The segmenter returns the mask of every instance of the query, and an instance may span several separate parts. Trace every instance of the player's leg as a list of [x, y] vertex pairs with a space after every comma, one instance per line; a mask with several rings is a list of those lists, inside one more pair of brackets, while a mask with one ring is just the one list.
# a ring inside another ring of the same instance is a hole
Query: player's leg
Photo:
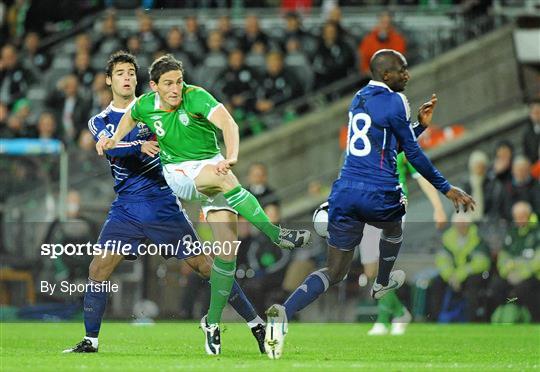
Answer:
[[73, 352], [98, 352], [98, 337], [107, 302], [108, 292], [100, 289], [104, 281], [108, 280], [110, 276], [118, 265], [124, 258], [122, 255], [114, 254], [103, 255], [95, 256], [90, 264], [89, 269], [88, 285], [84, 295], [83, 310], [84, 323], [86, 332], [84, 339], [74, 347], [69, 349], [64, 350], [64, 353]]
[[288, 331], [288, 320], [292, 318], [296, 312], [301, 310], [313, 302], [331, 286], [341, 282], [346, 276], [349, 271], [354, 253], [354, 249], [348, 250], [341, 250], [335, 247], [328, 245], [327, 266], [310, 274], [304, 281], [289, 297], [283, 305], [273, 304], [267, 311], [267, 325], [265, 342], [265, 346], [267, 354], [271, 359], [279, 359], [282, 354], [285, 336]]
[[402, 286], [405, 280], [405, 273], [400, 270], [392, 271], [393, 267], [398, 255], [402, 243], [403, 235], [402, 225], [401, 221], [381, 223], [377, 224], [382, 230], [379, 246], [379, 261], [377, 278], [372, 288], [371, 295], [376, 299], [380, 299], [387, 294], [397, 289]]
[[245, 218], [267, 236], [276, 244], [282, 248], [290, 249], [306, 245], [310, 239], [310, 232], [307, 230], [291, 230], [282, 228], [272, 223], [257, 200], [254, 195], [241, 186], [238, 180], [231, 170], [227, 175], [216, 174], [215, 169], [215, 165], [207, 164], [201, 170], [195, 179], [195, 183], [198, 191], [206, 195], [213, 195], [222, 192], [228, 203], [232, 208]]
[[[235, 280], [232, 286], [230, 295], [228, 299], [229, 303], [235, 310], [246, 322], [256, 339], [261, 353], [264, 353], [264, 322], [257, 313], [253, 306], [241, 288]], [[185, 262], [196, 272], [202, 277], [206, 279], [210, 279], [213, 261], [210, 257], [202, 255], [187, 258]], [[208, 327], [207, 315], [200, 321], [205, 324], [204, 328]]]
[[83, 306], [84, 320], [86, 335], [82, 341], [74, 347], [70, 349], [64, 350], [64, 352], [94, 352], [98, 350], [98, 337], [109, 293], [99, 287], [108, 279], [118, 265], [124, 260], [124, 256], [113, 250], [120, 245], [124, 246], [128, 244], [131, 245], [132, 252], [135, 256], [137, 252], [137, 244], [142, 237], [142, 230], [135, 217], [126, 212], [131, 208], [127, 205], [122, 208], [118, 208], [118, 201], [115, 201], [104, 224], [99, 237], [98, 243], [103, 250], [102, 254], [95, 256], [92, 261], [89, 267], [89, 276], [88, 280], [89, 284], [85, 293]]

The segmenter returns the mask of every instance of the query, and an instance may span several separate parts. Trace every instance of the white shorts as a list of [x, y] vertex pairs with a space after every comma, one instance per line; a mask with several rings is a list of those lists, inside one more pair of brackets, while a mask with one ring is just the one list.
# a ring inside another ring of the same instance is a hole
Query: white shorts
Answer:
[[[360, 259], [362, 264], [368, 264], [377, 263], [379, 259], [379, 243], [382, 230], [366, 223], [364, 226], [362, 239], [359, 245], [360, 251]], [[402, 219], [402, 226], [404, 225], [405, 219], [405, 214]]]
[[186, 161], [181, 163], [167, 164], [163, 165], [163, 171], [164, 177], [168, 185], [172, 190], [174, 194], [182, 200], [189, 201], [200, 201], [202, 210], [205, 217], [210, 210], [227, 210], [237, 214], [235, 210], [230, 207], [222, 193], [218, 194], [213, 197], [209, 197], [199, 192], [196, 188], [195, 183], [195, 179], [206, 165], [215, 165], [225, 158], [219, 154], [212, 158], [202, 160]]

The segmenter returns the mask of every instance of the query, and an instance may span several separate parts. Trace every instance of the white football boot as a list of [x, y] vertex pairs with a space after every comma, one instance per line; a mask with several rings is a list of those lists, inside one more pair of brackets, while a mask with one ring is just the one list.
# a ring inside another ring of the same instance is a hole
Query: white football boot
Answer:
[[267, 317], [265, 341], [265, 349], [267, 354], [270, 359], [278, 359], [281, 357], [283, 349], [285, 337], [288, 330], [288, 321], [284, 306], [276, 304], [273, 304], [266, 312]]
[[375, 281], [371, 290], [371, 295], [374, 299], [379, 300], [390, 291], [395, 290], [399, 288], [404, 284], [406, 275], [405, 275], [404, 271], [400, 270], [395, 270], [390, 273], [389, 277], [389, 281], [387, 286], [383, 286]]

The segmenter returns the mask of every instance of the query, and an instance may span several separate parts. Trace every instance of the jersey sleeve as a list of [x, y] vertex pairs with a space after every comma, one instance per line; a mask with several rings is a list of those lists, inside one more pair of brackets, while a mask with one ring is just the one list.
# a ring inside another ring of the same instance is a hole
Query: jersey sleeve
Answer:
[[136, 121], [139, 121], [144, 122], [143, 118], [142, 117], [141, 107], [142, 103], [141, 101], [142, 97], [139, 97], [133, 105], [130, 110], [132, 119]]
[[187, 93], [189, 93], [188, 110], [193, 114], [201, 116], [208, 119], [215, 109], [221, 105], [211, 94], [202, 88], [196, 87], [198, 88], [187, 88], [192, 90]]
[[391, 109], [391, 114], [389, 122], [393, 133], [398, 140], [408, 160], [416, 170], [436, 188], [444, 194], [450, 190], [450, 184], [433, 165], [418, 145], [410, 120], [410, 111], [408, 103], [402, 94], [399, 93], [392, 96]]
[[[115, 149], [107, 150], [104, 152], [111, 157], [125, 157], [140, 154], [143, 141], [133, 141], [129, 142], [125, 141], [120, 141]], [[106, 126], [102, 116], [97, 115], [91, 118], [88, 123], [88, 127], [94, 138], [96, 142], [103, 137], [110, 138], [114, 135]]]

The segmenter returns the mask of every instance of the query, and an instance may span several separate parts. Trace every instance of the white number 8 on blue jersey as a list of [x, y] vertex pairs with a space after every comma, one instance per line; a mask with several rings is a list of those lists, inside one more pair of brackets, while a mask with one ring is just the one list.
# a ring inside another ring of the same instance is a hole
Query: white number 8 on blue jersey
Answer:
[[[364, 113], [358, 113], [353, 116], [351, 112], [349, 112], [349, 142], [347, 148], [347, 153], [356, 156], [361, 157], [366, 156], [370, 153], [371, 149], [371, 144], [368, 137], [367, 138], [367, 133], [370, 127], [372, 122], [371, 118], [368, 114]], [[355, 146], [356, 142], [361, 139], [363, 143], [363, 148], [360, 149]], [[358, 125], [359, 122], [363, 122], [364, 124], [361, 130]], [[351, 129], [353, 133], [351, 138], [350, 134]]]

